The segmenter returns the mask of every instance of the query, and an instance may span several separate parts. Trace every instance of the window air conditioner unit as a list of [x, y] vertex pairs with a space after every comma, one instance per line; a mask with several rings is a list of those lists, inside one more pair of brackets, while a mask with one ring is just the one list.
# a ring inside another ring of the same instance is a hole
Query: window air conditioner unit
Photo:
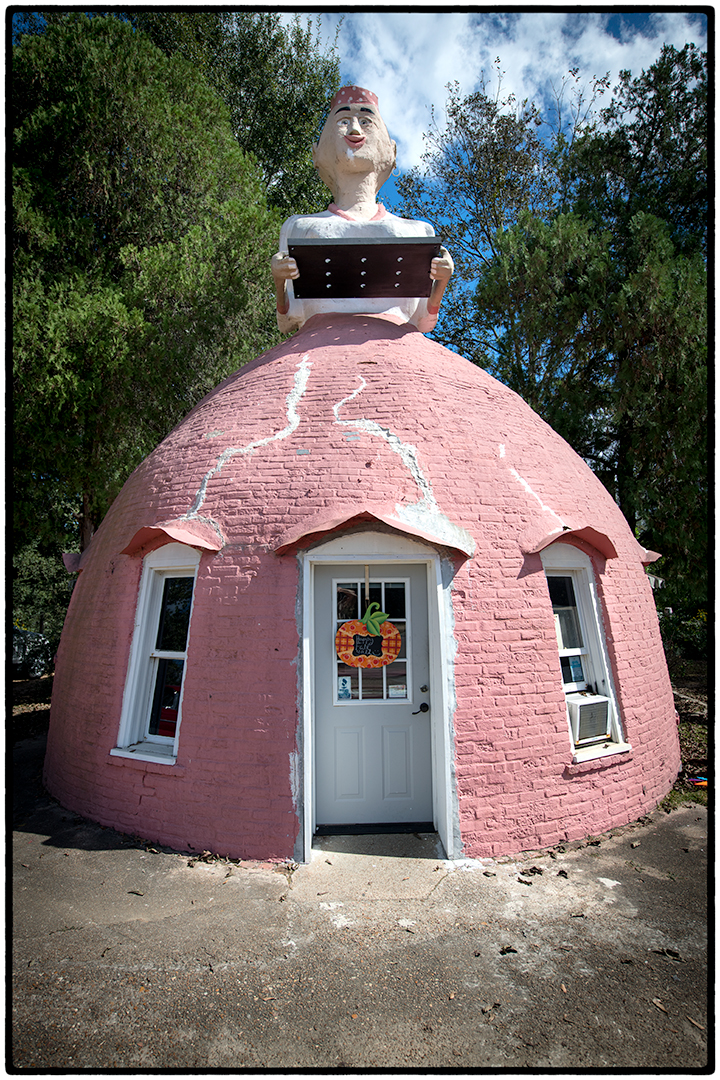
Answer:
[[574, 745], [577, 747], [611, 738], [610, 702], [608, 698], [588, 693], [573, 693], [566, 696]]

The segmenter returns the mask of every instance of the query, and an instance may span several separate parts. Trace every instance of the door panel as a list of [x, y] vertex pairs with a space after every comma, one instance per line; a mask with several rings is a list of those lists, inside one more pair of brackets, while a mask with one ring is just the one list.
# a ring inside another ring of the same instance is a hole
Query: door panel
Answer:
[[412, 798], [411, 768], [412, 764], [411, 741], [411, 729], [407, 725], [403, 727], [383, 727], [383, 798]]
[[335, 728], [334, 732], [335, 753], [334, 758], [334, 788], [336, 801], [363, 799], [365, 789], [363, 773], [364, 758], [363, 749], [363, 729]]
[[[433, 820], [430, 720], [429, 712], [420, 712], [420, 704], [429, 701], [428, 678], [427, 572], [425, 564], [384, 564], [369, 566], [369, 601], [379, 603], [398, 633], [395, 643], [398, 655], [387, 665], [360, 668], [346, 661], [356, 656], [376, 656], [381, 647], [364, 641], [365, 630], [357, 624], [365, 610], [365, 568], [363, 563], [315, 565], [314, 599], [315, 651], [315, 766], [316, 820], [318, 825], [386, 823]], [[336, 653], [336, 634], [341, 626], [346, 628], [340, 638], [344, 660]]]

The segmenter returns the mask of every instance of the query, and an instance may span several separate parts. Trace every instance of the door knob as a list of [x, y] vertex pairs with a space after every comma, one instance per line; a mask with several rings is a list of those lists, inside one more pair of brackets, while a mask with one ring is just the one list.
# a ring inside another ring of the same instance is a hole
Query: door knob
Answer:
[[420, 704], [419, 710], [412, 713], [412, 715], [418, 715], [418, 713], [426, 713], [429, 711], [429, 707], [428, 703], [424, 702]]

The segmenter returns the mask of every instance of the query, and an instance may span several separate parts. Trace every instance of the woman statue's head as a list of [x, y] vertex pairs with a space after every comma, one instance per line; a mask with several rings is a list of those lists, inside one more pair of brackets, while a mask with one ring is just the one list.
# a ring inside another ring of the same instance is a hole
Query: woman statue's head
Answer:
[[332, 99], [328, 115], [319, 140], [312, 148], [313, 162], [322, 180], [335, 197], [340, 178], [363, 177], [374, 173], [376, 193], [392, 172], [396, 156], [396, 144], [390, 138], [379, 111], [377, 97], [369, 91], [356, 86], [346, 86], [339, 90]]

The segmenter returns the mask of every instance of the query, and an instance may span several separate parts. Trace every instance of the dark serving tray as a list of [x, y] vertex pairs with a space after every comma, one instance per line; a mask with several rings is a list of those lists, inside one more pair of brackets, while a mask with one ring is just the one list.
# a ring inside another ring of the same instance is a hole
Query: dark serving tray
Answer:
[[364, 238], [349, 242], [344, 239], [296, 239], [288, 243], [288, 254], [297, 261], [300, 277], [292, 282], [295, 297], [299, 299], [326, 297], [335, 298], [421, 297], [430, 295], [432, 282], [429, 276], [431, 260], [439, 254], [444, 238], [436, 237], [390, 237]]

